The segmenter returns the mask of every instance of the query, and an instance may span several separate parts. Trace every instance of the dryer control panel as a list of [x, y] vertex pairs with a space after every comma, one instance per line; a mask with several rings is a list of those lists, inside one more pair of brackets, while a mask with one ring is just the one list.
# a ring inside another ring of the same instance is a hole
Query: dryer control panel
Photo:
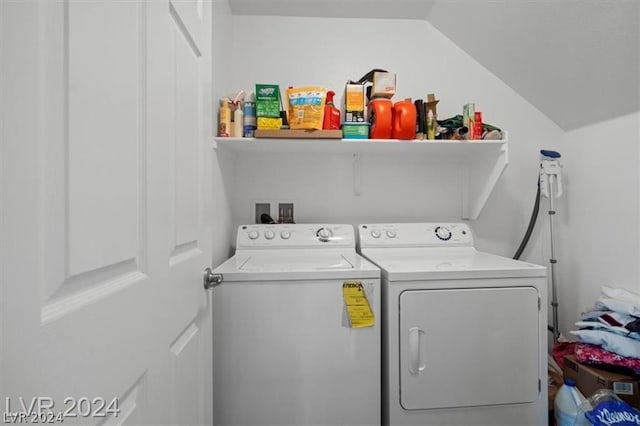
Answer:
[[400, 223], [396, 224], [363, 224], [358, 227], [360, 247], [473, 247], [473, 240], [471, 231], [468, 225], [464, 223]]
[[238, 228], [236, 243], [236, 249], [269, 248], [307, 248], [344, 247], [355, 248], [355, 235], [353, 226], [344, 224], [257, 224], [253, 225], [243, 225]]

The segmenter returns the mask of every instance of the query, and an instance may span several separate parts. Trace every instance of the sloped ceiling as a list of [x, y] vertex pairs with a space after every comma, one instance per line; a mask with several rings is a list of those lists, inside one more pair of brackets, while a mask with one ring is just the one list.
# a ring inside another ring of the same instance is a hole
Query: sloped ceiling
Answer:
[[640, 0], [229, 0], [233, 14], [362, 18], [421, 19], [426, 20], [566, 131], [596, 122], [640, 111]]
[[640, 0], [543, 0], [533, 1], [511, 0], [507, 1], [436, 1], [427, 16], [428, 21], [566, 131], [592, 123], [638, 111], [640, 107]]

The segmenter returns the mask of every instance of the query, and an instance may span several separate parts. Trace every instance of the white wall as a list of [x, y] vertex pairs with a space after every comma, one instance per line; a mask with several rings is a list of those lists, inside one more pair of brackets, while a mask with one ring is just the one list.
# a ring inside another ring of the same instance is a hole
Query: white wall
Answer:
[[[483, 113], [485, 121], [509, 130], [509, 164], [478, 219], [471, 222], [478, 248], [511, 257], [516, 250], [528, 224], [536, 192], [540, 149], [554, 149], [563, 153], [565, 196], [556, 201], [557, 219], [556, 239], [561, 332], [567, 335], [579, 313], [594, 302], [601, 285], [608, 284], [638, 290], [639, 188], [638, 113], [566, 133], [428, 23], [420, 21], [277, 17], [233, 16], [228, 55], [224, 59], [230, 70], [229, 84], [220, 93], [230, 93], [241, 89], [252, 91], [256, 83], [274, 83], [282, 86], [322, 85], [337, 92], [339, 104], [345, 80], [358, 78], [372, 68], [385, 68], [397, 74], [397, 94], [394, 99], [425, 98], [427, 93], [435, 93], [439, 100], [439, 119], [460, 113], [463, 104], [472, 100]], [[254, 154], [225, 160], [221, 166], [230, 202], [233, 226], [252, 221], [251, 206], [253, 200], [296, 200], [296, 222], [343, 222], [347, 223], [458, 220], [460, 216], [460, 181], [457, 171], [426, 158], [362, 158], [362, 195], [352, 194], [352, 158], [335, 155], [282, 155]], [[550, 257], [548, 201], [543, 198], [534, 234], [521, 259], [545, 265]]]
[[[341, 103], [345, 81], [357, 79], [373, 68], [384, 68], [397, 73], [397, 93], [393, 100], [425, 98], [428, 93], [435, 93], [440, 102], [438, 106], [439, 119], [461, 114], [463, 104], [472, 101], [481, 110], [485, 121], [508, 130], [510, 142], [509, 153], [510, 163], [477, 221], [472, 224], [479, 247], [506, 255], [514, 253], [526, 228], [536, 189], [539, 148], [555, 148], [562, 132], [557, 126], [425, 21], [278, 17], [234, 16], [231, 57], [232, 84], [227, 91], [253, 90], [255, 83], [275, 83], [282, 86], [322, 85], [337, 92]], [[248, 156], [229, 165], [233, 170], [230, 180], [233, 219], [235, 226], [252, 220], [250, 203], [257, 198], [293, 199], [296, 203], [296, 221], [301, 222], [337, 222], [356, 223], [381, 221], [421, 221], [460, 220], [460, 181], [457, 171], [424, 158], [362, 158], [362, 196], [353, 195], [351, 159], [337, 156], [302, 156], [301, 155]], [[533, 247], [522, 258], [542, 262], [541, 252]]]
[[[221, 165], [229, 161], [212, 149], [211, 151], [213, 168], [212, 172], [213, 178], [212, 192], [211, 196], [214, 201], [213, 257], [211, 262], [214, 266], [226, 260], [232, 252], [230, 246], [230, 241], [236, 236], [232, 224], [229, 193], [230, 187], [226, 184]], [[213, 1], [212, 6], [212, 52], [212, 93], [213, 111], [217, 114], [219, 103], [216, 101], [226, 93], [226, 88], [231, 85], [231, 69], [225, 59], [229, 54], [230, 48], [227, 43], [232, 26], [231, 12], [227, 1]], [[213, 117], [212, 136], [217, 134], [217, 121]]]
[[640, 112], [567, 132], [562, 139], [560, 150], [563, 156], [566, 198], [558, 209], [559, 236], [558, 241], [558, 272], [557, 276], [560, 307], [560, 327], [565, 336], [581, 313], [593, 305], [603, 285], [623, 288], [640, 293], [639, 275], [640, 255], [639, 165], [640, 161]]

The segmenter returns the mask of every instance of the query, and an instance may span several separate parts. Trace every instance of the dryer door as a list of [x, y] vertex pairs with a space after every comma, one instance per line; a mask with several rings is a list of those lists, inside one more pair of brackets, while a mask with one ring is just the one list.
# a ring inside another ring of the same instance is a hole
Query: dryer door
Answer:
[[539, 393], [539, 361], [540, 357], [538, 291], [533, 287], [412, 290], [403, 292], [400, 296], [400, 403], [404, 409], [411, 410], [504, 404], [527, 403], [537, 400]]

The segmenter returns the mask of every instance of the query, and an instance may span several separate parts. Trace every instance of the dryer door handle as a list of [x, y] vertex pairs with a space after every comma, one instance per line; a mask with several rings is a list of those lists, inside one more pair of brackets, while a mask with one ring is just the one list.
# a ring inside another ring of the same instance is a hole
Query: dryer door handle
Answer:
[[421, 336], [425, 333], [420, 328], [416, 327], [409, 328], [409, 372], [413, 375], [418, 375], [426, 368], [426, 364], [422, 362], [421, 357], [421, 346], [420, 342]]

